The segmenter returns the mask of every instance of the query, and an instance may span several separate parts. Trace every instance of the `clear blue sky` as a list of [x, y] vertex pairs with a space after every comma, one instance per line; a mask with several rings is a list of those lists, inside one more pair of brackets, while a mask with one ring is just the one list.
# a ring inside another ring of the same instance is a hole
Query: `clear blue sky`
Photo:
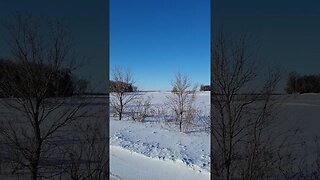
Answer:
[[117, 66], [124, 67], [130, 69], [133, 75], [137, 85], [140, 90], [171, 90], [170, 83], [174, 76], [178, 72], [188, 74], [192, 81], [199, 84], [209, 84], [210, 80], [210, 0], [114, 0], [110, 0], [110, 68]]
[[[228, 33], [234, 34], [246, 32], [254, 37], [258, 41], [260, 46], [259, 55], [262, 59], [262, 65], [281, 66], [285, 73], [292, 71], [296, 71], [301, 74], [320, 74], [320, 1], [318, 0], [257, 0], [214, 0], [214, 7], [213, 11], [214, 17], [214, 31], [222, 27]], [[284, 80], [281, 85], [285, 86]]]

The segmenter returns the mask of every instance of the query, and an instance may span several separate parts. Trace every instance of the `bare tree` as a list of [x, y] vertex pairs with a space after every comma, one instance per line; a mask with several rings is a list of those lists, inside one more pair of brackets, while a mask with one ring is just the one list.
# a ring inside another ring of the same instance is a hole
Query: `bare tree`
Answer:
[[169, 104], [165, 103], [160, 105], [155, 105], [150, 111], [154, 118], [156, 118], [157, 121], [164, 121], [165, 124], [168, 125], [168, 123], [174, 121], [174, 119], [173, 119], [171, 114], [173, 113], [170, 112], [170, 108]]
[[72, 54], [72, 45], [68, 31], [63, 23], [56, 21], [50, 22], [47, 24], [42, 24], [31, 15], [17, 14], [17, 20], [15, 24], [9, 24], [7, 27], [9, 34], [7, 41], [11, 52], [11, 60], [20, 66], [14, 73], [9, 69], [4, 70], [6, 75], [7, 81], [1, 83], [0, 88], [2, 93], [9, 97], [13, 95], [13, 98], [6, 98], [1, 100], [2, 105], [6, 107], [13, 116], [1, 117], [2, 127], [0, 131], [2, 140], [6, 143], [6, 161], [13, 166], [11, 173], [26, 172], [26, 170], [30, 172], [30, 179], [34, 180], [43, 177], [50, 177], [55, 174], [47, 171], [49, 166], [54, 163], [52, 159], [57, 146], [57, 141], [61, 136], [61, 130], [72, 122], [86, 116], [87, 112], [82, 109], [86, 106], [86, 102], [80, 98], [76, 104], [70, 105], [71, 98], [65, 97], [65, 91], [53, 94], [49, 93], [53, 86], [59, 86], [62, 84], [52, 84], [62, 77], [57, 75], [64, 69], [68, 69], [71, 73], [74, 69]]
[[195, 95], [196, 87], [191, 88], [191, 84], [189, 79], [188, 76], [177, 73], [174, 80], [172, 83], [172, 96], [167, 96], [168, 102], [168, 104], [174, 113], [175, 114], [175, 118], [179, 125], [179, 128], [180, 132], [183, 132], [183, 126], [184, 124], [187, 128], [188, 126], [194, 117], [195, 113], [194, 106], [193, 106], [195, 99]]
[[212, 50], [211, 72], [212, 102], [211, 106], [212, 112], [211, 132], [213, 137], [211, 140], [213, 144], [212, 151], [212, 173], [214, 178], [221, 179], [267, 179], [276, 174], [276, 154], [280, 147], [274, 144], [275, 137], [271, 130], [275, 123], [276, 117], [275, 115], [277, 104], [272, 94], [273, 94], [280, 79], [280, 74], [278, 71], [272, 72], [270, 70], [268, 76], [261, 88], [254, 88], [254, 83], [258, 76], [256, 68], [252, 62], [253, 54], [250, 53], [250, 46], [247, 35], [242, 36], [236, 40], [234, 39], [229, 41], [221, 34], [216, 40]]
[[[107, 140], [108, 135], [105, 129], [107, 123], [103, 117], [90, 117], [90, 120], [81, 122], [74, 126], [74, 131], [77, 132], [72, 134], [72, 143], [66, 146], [64, 152], [64, 158], [67, 162], [62, 166], [63, 171], [62, 177], [75, 180], [96, 179], [94, 180], [106, 179], [108, 178], [109, 170], [108, 148], [109, 144]], [[102, 115], [106, 115], [103, 112]]]
[[125, 111], [130, 102], [132, 102], [137, 97], [137, 93], [133, 92], [135, 88], [133, 87], [134, 83], [132, 75], [130, 71], [129, 70], [125, 70], [119, 67], [115, 67], [112, 72], [112, 77], [113, 81], [111, 91], [112, 89], [110, 105], [113, 109], [118, 117], [119, 117], [119, 120], [122, 120]]
[[151, 99], [153, 99], [149, 96], [145, 99], [142, 97], [136, 98], [136, 100], [134, 100], [130, 108], [129, 107], [130, 117], [135, 121], [144, 122], [145, 118], [151, 115]]

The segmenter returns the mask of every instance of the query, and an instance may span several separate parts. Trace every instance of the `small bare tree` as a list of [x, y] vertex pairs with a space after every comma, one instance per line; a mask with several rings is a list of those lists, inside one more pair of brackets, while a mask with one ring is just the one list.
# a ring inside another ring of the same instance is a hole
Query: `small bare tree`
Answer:
[[168, 123], [174, 121], [174, 119], [172, 117], [170, 110], [170, 106], [167, 104], [160, 104], [162, 105], [158, 105], [152, 106], [154, 107], [150, 110], [151, 112], [151, 113], [156, 120], [160, 122], [162, 121], [166, 124], [164, 125], [168, 125]]
[[138, 98], [135, 100], [133, 102], [130, 108], [129, 108], [130, 113], [130, 117], [135, 121], [144, 122], [144, 121], [151, 113], [151, 97], [149, 96], [145, 99], [142, 97]]
[[137, 97], [137, 93], [132, 91], [135, 91], [133, 78], [131, 73], [129, 70], [125, 70], [119, 67], [115, 67], [112, 72], [112, 79], [113, 81], [111, 87], [111, 97], [110, 104], [113, 109], [118, 117], [119, 117], [119, 120], [122, 120], [125, 111], [130, 102], [132, 102]]
[[72, 122], [86, 116], [87, 112], [83, 108], [87, 105], [80, 97], [77, 104], [70, 106], [65, 90], [58, 88], [60, 92], [56, 93], [51, 93], [53, 86], [62, 86], [62, 84], [52, 82], [59, 82], [60, 72], [69, 64], [68, 70], [72, 71], [74, 70], [72, 62], [72, 45], [66, 28], [61, 22], [57, 21], [51, 22], [44, 26], [38, 21], [30, 15], [17, 14], [17, 20], [15, 24], [8, 25], [9, 38], [7, 40], [11, 53], [11, 60], [16, 63], [19, 67], [13, 71], [10, 69], [4, 69], [5, 76], [7, 80], [1, 83], [0, 88], [0, 92], [7, 97], [14, 97], [1, 99], [1, 103], [13, 116], [1, 117], [1, 125], [0, 133], [2, 141], [6, 143], [6, 162], [12, 165], [11, 173], [26, 172], [30, 172], [30, 179], [34, 180], [43, 177], [51, 177], [53, 173], [46, 171], [48, 166], [52, 163], [52, 154], [54, 154], [57, 146], [56, 141], [61, 137], [60, 130], [67, 126]]
[[193, 105], [195, 100], [195, 96], [196, 86], [192, 88], [191, 89], [191, 84], [189, 79], [188, 76], [177, 73], [174, 80], [172, 83], [172, 94], [171, 96], [167, 96], [169, 106], [170, 106], [175, 115], [175, 118], [179, 125], [179, 128], [180, 132], [183, 132], [183, 123], [187, 128], [190, 123], [194, 117], [194, 113], [195, 111]]

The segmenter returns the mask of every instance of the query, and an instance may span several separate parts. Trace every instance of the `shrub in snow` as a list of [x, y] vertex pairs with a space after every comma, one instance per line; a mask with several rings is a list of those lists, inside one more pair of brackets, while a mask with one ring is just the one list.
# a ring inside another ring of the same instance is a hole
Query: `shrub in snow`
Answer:
[[149, 116], [151, 113], [150, 114], [151, 106], [151, 98], [150, 96], [146, 99], [140, 98], [134, 101], [131, 107], [130, 108], [129, 113], [131, 118], [135, 121], [144, 122], [145, 118]]

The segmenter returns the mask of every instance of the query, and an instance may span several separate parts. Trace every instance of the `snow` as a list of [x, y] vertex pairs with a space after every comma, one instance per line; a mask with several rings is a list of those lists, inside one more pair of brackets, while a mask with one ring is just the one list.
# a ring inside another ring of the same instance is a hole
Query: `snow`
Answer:
[[[129, 119], [120, 121], [110, 115], [110, 172], [111, 179], [179, 179], [210, 179], [210, 135], [206, 132], [180, 133], [175, 125], [167, 125], [154, 119], [147, 119], [145, 123], [135, 122]], [[284, 99], [279, 110], [279, 118], [283, 123], [279, 129], [282, 131], [295, 126], [302, 128], [306, 140], [312, 140], [315, 135], [320, 136], [319, 126], [320, 127], [319, 115], [320, 111], [320, 94], [304, 94], [300, 95], [289, 95], [291, 96], [282, 95], [279, 97]], [[197, 104], [205, 113], [209, 115], [210, 109], [210, 94], [206, 91], [197, 93]], [[166, 96], [171, 94], [168, 92], [147, 92], [144, 96], [153, 96], [152, 104], [161, 106], [166, 99]], [[103, 109], [106, 96], [98, 99], [94, 98], [90, 104], [90, 109]], [[0, 103], [0, 112], [3, 118], [15, 115], [6, 110]], [[8, 175], [4, 176], [2, 173], [1, 179], [8, 179]], [[100, 117], [105, 117], [103, 113]]]
[[110, 146], [110, 160], [111, 170], [110, 179], [128, 179], [132, 180], [153, 179], [158, 180], [166, 179], [170, 179], [193, 180], [209, 179], [210, 174], [207, 172], [195, 172], [189, 168], [183, 165], [182, 162], [163, 161], [158, 159], [148, 157], [125, 149], [117, 146]]
[[[110, 115], [110, 161], [111, 179], [206, 179], [210, 179], [210, 136], [207, 132], [199, 131], [188, 133], [180, 133], [175, 125], [167, 125], [161, 121], [153, 119], [148, 119], [143, 123], [135, 122], [129, 119], [120, 121]], [[298, 127], [303, 130], [303, 135], [296, 137], [311, 143], [315, 136], [320, 137], [319, 125], [320, 99], [320, 94], [300, 94], [296, 95], [286, 95], [276, 96], [281, 102], [278, 111], [279, 126], [274, 129], [276, 133], [280, 133], [292, 128]], [[210, 111], [210, 94], [206, 91], [197, 93], [197, 105], [203, 110], [205, 114], [209, 115]], [[166, 96], [170, 95], [170, 92], [148, 92], [143, 96], [153, 96], [152, 102], [153, 106], [161, 106], [166, 100]], [[310, 151], [314, 148], [312, 144], [308, 147]], [[302, 149], [301, 153], [305, 153]]]
[[[114, 179], [197, 179], [210, 179], [210, 133], [202, 131], [191, 131], [188, 133], [181, 133], [175, 125], [166, 124], [162, 121], [151, 118], [147, 119], [144, 123], [139, 122], [135, 122], [129, 119], [120, 121], [110, 115], [110, 165], [111, 177]], [[210, 94], [207, 92], [199, 92], [196, 96], [196, 103], [208, 116], [210, 111]], [[149, 92], [142, 95], [145, 97], [152, 96], [152, 106], [161, 106], [166, 100], [166, 96], [171, 95], [169, 92]]]
[[290, 95], [286, 97], [282, 105], [282, 109], [280, 109], [280, 119], [284, 122], [283, 126], [288, 128], [289, 127], [298, 127], [303, 130], [303, 134], [306, 139], [312, 139], [316, 136], [320, 136], [319, 129], [320, 125], [319, 121], [320, 109], [320, 94], [313, 94], [304, 94]]

